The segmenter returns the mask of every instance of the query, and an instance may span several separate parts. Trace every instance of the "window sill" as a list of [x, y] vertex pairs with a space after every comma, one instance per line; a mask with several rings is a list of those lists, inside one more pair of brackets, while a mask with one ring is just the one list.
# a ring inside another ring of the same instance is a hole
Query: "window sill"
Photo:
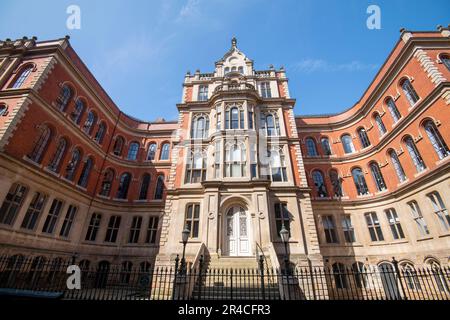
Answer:
[[110, 200], [110, 197], [102, 195], [99, 195], [98, 193], [97, 197], [102, 199], [109, 200]]
[[26, 154], [25, 156], [22, 157], [23, 160], [37, 167], [42, 168], [42, 165], [29, 158]]
[[368, 193], [368, 194], [363, 195], [359, 195], [358, 194], [357, 199], [364, 199], [369, 198], [374, 195], [372, 193]]
[[445, 232], [447, 233], [443, 233], [438, 236], [439, 238], [450, 237], [450, 232]]
[[450, 155], [448, 155], [448, 156], [444, 158], [437, 161], [436, 164], [438, 166], [449, 161], [450, 159]]
[[434, 237], [430, 236], [423, 236], [425, 237], [421, 237], [416, 240], [418, 242], [430, 240], [434, 239]]
[[136, 199], [138, 200], [133, 200], [134, 203], [146, 203], [150, 200], [146, 199]]
[[128, 199], [115, 198], [111, 199], [114, 201], [123, 202], [128, 202]]
[[414, 178], [416, 178], [420, 176], [425, 174], [425, 173], [429, 171], [428, 167], [427, 169], [426, 167], [425, 169], [415, 174], [414, 173]]
[[408, 183], [409, 181], [409, 179], [405, 179], [405, 180], [397, 184], [397, 188], [398, 187], [402, 186]]
[[[414, 103], [415, 104], [411, 106], [410, 104], [410, 108], [409, 106], [408, 111], [412, 111], [411, 110], [416, 108], [417, 106], [418, 105], [419, 105], [422, 100], [422, 98], [418, 98], [420, 99]], [[409, 104], [409, 101], [408, 102]]]
[[60, 174], [59, 173], [54, 171], [48, 167], [44, 167], [43, 170], [50, 174], [55, 176], [56, 177], [60, 177]]
[[376, 196], [381, 195], [387, 193], [388, 193], [389, 190], [388, 189], [384, 189], [384, 190], [376, 192], [374, 195]]
[[397, 240], [393, 240], [386, 244], [390, 245], [405, 244], [410, 242], [406, 239], [399, 239]]

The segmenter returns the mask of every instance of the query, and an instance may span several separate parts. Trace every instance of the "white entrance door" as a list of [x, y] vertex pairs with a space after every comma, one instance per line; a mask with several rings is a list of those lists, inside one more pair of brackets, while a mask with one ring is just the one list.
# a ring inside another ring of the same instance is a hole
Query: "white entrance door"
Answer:
[[249, 224], [249, 220], [247, 214], [243, 208], [237, 206], [229, 209], [226, 218], [226, 228], [225, 232], [226, 236], [225, 242], [226, 241], [227, 252], [229, 256], [247, 256], [251, 255], [250, 245]]

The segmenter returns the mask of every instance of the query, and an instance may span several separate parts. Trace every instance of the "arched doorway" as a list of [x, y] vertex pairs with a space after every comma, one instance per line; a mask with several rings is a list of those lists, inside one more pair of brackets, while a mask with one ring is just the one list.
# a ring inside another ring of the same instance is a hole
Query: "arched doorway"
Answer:
[[225, 217], [224, 229], [224, 241], [225, 255], [230, 256], [248, 256], [252, 255], [251, 245], [250, 224], [250, 220], [247, 213], [245, 209], [240, 206], [234, 206], [227, 210], [227, 213]]

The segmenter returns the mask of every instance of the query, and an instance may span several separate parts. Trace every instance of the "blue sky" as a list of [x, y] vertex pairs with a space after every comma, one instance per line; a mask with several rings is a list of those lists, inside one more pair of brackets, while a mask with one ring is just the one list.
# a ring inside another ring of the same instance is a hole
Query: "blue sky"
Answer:
[[[46, 0], [35, 1], [21, 0], [0, 0], [0, 39], [37, 36], [39, 40], [58, 38], [67, 34], [71, 35], [71, 44], [111, 97], [124, 112], [144, 120], [153, 120], [161, 116], [169, 120], [177, 118], [176, 103], [180, 102], [182, 81], [187, 70], [213, 72], [214, 64], [230, 47], [230, 38], [237, 36], [238, 47], [254, 61], [256, 69], [266, 69], [271, 63], [277, 68], [285, 66], [290, 82], [291, 96], [297, 99], [295, 114], [333, 113], [345, 110], [358, 101], [399, 38], [399, 28], [404, 27], [410, 30], [436, 30], [437, 25], [447, 25], [450, 21], [450, 0], [423, 1], [401, 0], [378, 1], [352, 0], [299, 0], [295, 1], [271, 0], [162, 0], [158, 1]], [[81, 8], [81, 30], [66, 29], [66, 8], [74, 3]], [[367, 7], [373, 3], [381, 8], [381, 30], [370, 30], [366, 27]]]

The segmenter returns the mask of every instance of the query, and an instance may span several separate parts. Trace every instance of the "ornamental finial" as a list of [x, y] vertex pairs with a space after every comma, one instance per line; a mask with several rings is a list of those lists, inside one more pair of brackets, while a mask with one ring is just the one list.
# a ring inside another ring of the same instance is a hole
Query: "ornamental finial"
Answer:
[[233, 37], [231, 41], [232, 45], [232, 48], [235, 48], [237, 44], [237, 40], [236, 37]]

